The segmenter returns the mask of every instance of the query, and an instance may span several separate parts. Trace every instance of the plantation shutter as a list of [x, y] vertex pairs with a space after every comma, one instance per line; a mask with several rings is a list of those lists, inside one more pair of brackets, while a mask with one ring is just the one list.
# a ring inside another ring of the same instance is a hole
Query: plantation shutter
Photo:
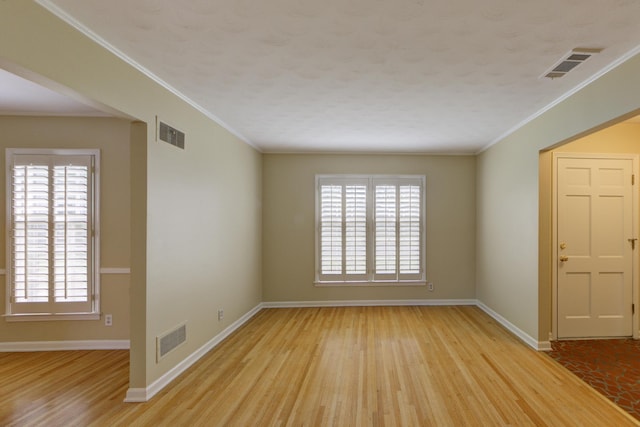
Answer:
[[421, 245], [422, 240], [421, 235], [421, 197], [422, 193], [420, 185], [399, 185], [399, 280], [416, 280], [422, 278]]
[[374, 280], [382, 281], [389, 280], [419, 280], [423, 278], [421, 249], [422, 245], [422, 183], [420, 179], [404, 178], [382, 178], [374, 180], [374, 195], [375, 199], [374, 216], [374, 243], [375, 257]]
[[319, 263], [319, 276], [321, 280], [337, 281], [367, 280], [367, 185], [366, 180], [350, 180], [330, 179], [319, 181], [319, 241], [320, 258]]
[[317, 240], [316, 261], [317, 269], [316, 280], [320, 282], [419, 282], [425, 280], [424, 261], [424, 176], [355, 176], [346, 175], [342, 176], [317, 176]]
[[48, 155], [12, 154], [10, 178], [10, 254], [11, 260], [9, 277], [11, 293], [11, 314], [31, 314], [87, 313], [92, 311], [93, 305], [93, 199], [93, 155]]
[[343, 189], [341, 185], [321, 185], [320, 190], [321, 203], [320, 242], [321, 261], [320, 270], [321, 276], [343, 276], [342, 266], [343, 254], [342, 250], [343, 244], [342, 221], [342, 191]]
[[49, 220], [49, 175], [50, 169], [48, 164], [14, 164], [13, 169], [12, 204], [12, 228], [10, 232], [13, 242], [12, 249], [13, 303], [49, 303], [49, 273], [50, 269], [49, 240], [50, 227]]
[[374, 190], [375, 198], [374, 224], [375, 230], [375, 261], [374, 280], [393, 280], [397, 279], [397, 224], [396, 220], [397, 216], [397, 189], [395, 185], [376, 185]]
[[367, 254], [367, 240], [366, 236], [367, 230], [367, 210], [366, 206], [367, 196], [367, 188], [366, 184], [345, 185], [345, 272], [348, 280], [357, 280], [366, 279], [367, 267], [366, 252]]

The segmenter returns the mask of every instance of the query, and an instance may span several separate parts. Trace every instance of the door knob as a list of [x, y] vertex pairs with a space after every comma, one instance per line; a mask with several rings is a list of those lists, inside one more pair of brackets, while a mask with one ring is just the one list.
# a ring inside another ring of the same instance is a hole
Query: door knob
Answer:
[[560, 256], [559, 259], [561, 262], [565, 262], [568, 261], [569, 257], [567, 256]]

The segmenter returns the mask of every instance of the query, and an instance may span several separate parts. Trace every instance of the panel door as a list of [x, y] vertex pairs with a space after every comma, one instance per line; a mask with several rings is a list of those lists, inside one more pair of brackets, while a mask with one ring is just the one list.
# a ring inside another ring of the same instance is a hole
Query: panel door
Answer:
[[632, 282], [633, 227], [632, 184], [633, 162], [629, 159], [571, 158], [558, 157], [557, 162], [557, 252], [558, 256], [557, 281], [558, 338], [616, 337], [632, 335]]

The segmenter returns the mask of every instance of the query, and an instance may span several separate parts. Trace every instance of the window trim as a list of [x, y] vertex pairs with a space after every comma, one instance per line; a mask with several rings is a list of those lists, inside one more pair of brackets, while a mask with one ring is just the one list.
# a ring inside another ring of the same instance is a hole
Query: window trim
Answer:
[[[5, 313], [2, 317], [9, 322], [38, 321], [65, 320], [100, 320], [100, 314], [100, 209], [100, 149], [71, 149], [5, 148], [5, 176], [6, 180], [5, 189], [6, 216], [5, 220], [6, 228], [5, 246], [6, 254], [5, 281]], [[12, 229], [12, 209], [13, 205], [11, 201], [12, 193], [14, 157], [20, 155], [53, 157], [58, 156], [62, 157], [69, 156], [92, 156], [93, 169], [91, 176], [91, 224], [93, 232], [93, 236], [89, 244], [91, 249], [91, 270], [89, 287], [90, 291], [90, 311], [84, 312], [59, 312], [13, 313], [12, 308], [13, 273], [12, 269], [13, 259], [12, 240], [9, 234]]]
[[[404, 286], [427, 286], [426, 275], [426, 177], [422, 175], [385, 175], [337, 174], [316, 174], [315, 179], [315, 240], [314, 244], [315, 254], [314, 286], [321, 287], [338, 287], [353, 286], [357, 287]], [[375, 184], [382, 182], [398, 183], [402, 181], [412, 181], [420, 185], [420, 272], [417, 278], [407, 279], [375, 279], [374, 266], [375, 257], [374, 204], [374, 198]], [[367, 268], [365, 280], [359, 279], [348, 280], [344, 278], [345, 273], [338, 275], [340, 280], [326, 280], [321, 274], [321, 185], [329, 183], [350, 184], [350, 183], [359, 184], [363, 181], [367, 181], [367, 201], [366, 205], [367, 215]]]

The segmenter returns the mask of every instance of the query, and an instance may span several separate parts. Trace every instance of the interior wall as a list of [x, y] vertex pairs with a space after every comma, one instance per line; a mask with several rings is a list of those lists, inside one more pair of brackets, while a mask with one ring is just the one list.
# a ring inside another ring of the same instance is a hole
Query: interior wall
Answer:
[[[264, 154], [263, 193], [264, 197], [263, 218], [263, 296], [265, 301], [396, 300], [411, 299], [474, 299], [475, 221], [475, 156], [371, 155]], [[315, 256], [315, 174], [420, 174], [426, 176], [426, 262], [427, 280], [434, 283], [434, 292], [429, 292], [425, 286], [314, 286]]]
[[639, 108], [640, 87], [637, 76], [640, 72], [640, 56], [636, 55], [555, 106], [481, 153], [477, 163], [477, 270], [476, 290], [478, 299], [532, 338], [541, 342], [549, 340], [551, 295], [548, 291], [550, 275], [545, 271], [544, 261], [539, 255], [539, 226], [545, 213], [541, 211], [539, 189], [539, 151], [606, 127]]
[[147, 273], [146, 269], [147, 255], [147, 228], [146, 224], [147, 210], [147, 140], [148, 128], [147, 124], [141, 121], [136, 121], [131, 124], [130, 153], [130, 171], [131, 187], [130, 191], [131, 239], [131, 262], [130, 307], [130, 387], [140, 388], [145, 386], [147, 382], [146, 362], [147, 352], [147, 344], [146, 340], [147, 332]]
[[[212, 339], [225, 328], [262, 302], [261, 255], [262, 232], [261, 207], [261, 181], [262, 167], [260, 154], [247, 145], [229, 137], [229, 133], [205, 123], [194, 126], [186, 121], [165, 119], [186, 131], [186, 147], [184, 151], [163, 142], [154, 142], [147, 152], [148, 183], [147, 190], [147, 325], [152, 339], [151, 346], [155, 349], [155, 337], [187, 322], [188, 343], [171, 352], [156, 365], [154, 356], [149, 362], [157, 376], [163, 373], [163, 367], [176, 364]], [[217, 309], [224, 309], [224, 321], [218, 321]]]
[[[6, 269], [6, 175], [5, 148], [99, 148], [101, 153], [100, 220], [101, 229], [100, 264], [102, 268], [130, 268], [130, 206], [129, 153], [130, 123], [126, 120], [109, 118], [17, 117], [0, 117], [0, 264]], [[96, 340], [129, 340], [129, 274], [101, 274], [101, 312], [113, 314], [113, 327], [106, 327], [102, 318], [98, 320], [35, 322], [11, 322], [0, 320], [0, 342]], [[0, 296], [0, 310], [5, 311], [6, 280], [2, 280]]]
[[[131, 204], [132, 220], [146, 231], [134, 230], [131, 277], [135, 278], [132, 306], [144, 308], [131, 311], [131, 325], [138, 325], [131, 337], [130, 387], [136, 389], [147, 387], [188, 357], [261, 302], [261, 177], [262, 173], [261, 154], [180, 98], [57, 18], [34, 2], [7, 0], [0, 3], [0, 66], [49, 84], [54, 83], [57, 90], [67, 91], [146, 125], [144, 143], [132, 147], [132, 177], [146, 171], [132, 187], [134, 194], [146, 198]], [[187, 323], [188, 341], [157, 363], [155, 355], [156, 336], [184, 322]], [[182, 150], [155, 139], [156, 116], [186, 134], [186, 149]], [[218, 321], [215, 314], [218, 308], [224, 308], [224, 321]], [[131, 134], [142, 132], [138, 127]]]
[[640, 123], [628, 122], [623, 122], [606, 128], [549, 150], [558, 153], [640, 153]]

